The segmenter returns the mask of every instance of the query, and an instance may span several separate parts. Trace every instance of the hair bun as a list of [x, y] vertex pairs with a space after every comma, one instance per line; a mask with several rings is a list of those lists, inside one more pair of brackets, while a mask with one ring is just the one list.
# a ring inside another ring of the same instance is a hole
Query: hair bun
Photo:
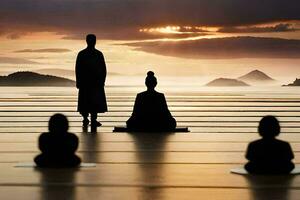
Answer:
[[154, 77], [154, 72], [152, 71], [148, 71], [147, 74], [147, 76], [150, 76]]

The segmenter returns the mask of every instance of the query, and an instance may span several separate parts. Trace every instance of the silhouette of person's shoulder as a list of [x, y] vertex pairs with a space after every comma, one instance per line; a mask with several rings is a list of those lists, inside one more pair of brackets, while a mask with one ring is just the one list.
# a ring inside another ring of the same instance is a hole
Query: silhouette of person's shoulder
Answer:
[[[149, 104], [153, 105], [154, 104], [161, 104], [165, 102], [165, 99], [164, 94], [160, 93], [156, 91], [143, 91], [145, 92], [138, 93], [136, 97], [136, 103], [140, 104], [148, 104], [146, 105], [150, 106]], [[160, 108], [156, 106], [156, 107], [151, 107], [154, 109], [158, 109]], [[160, 106], [162, 105], [158, 105]]]
[[46, 138], [44, 139], [46, 139], [50, 137], [66, 137], [70, 139], [78, 140], [78, 137], [73, 133], [68, 132], [60, 134], [56, 134], [48, 132], [45, 132], [41, 134], [40, 137], [42, 139]]
[[43, 138], [47, 138], [51, 136], [52, 134], [49, 132], [42, 132], [44, 133], [40, 133], [42, 134], [38, 137]]
[[[279, 157], [277, 158], [280, 158], [282, 156], [287, 158], [288, 159], [292, 159], [293, 157], [293, 153], [290, 145], [288, 142], [280, 140], [274, 138], [274, 139], [269, 140], [265, 139], [261, 139], [254, 141], [249, 144], [248, 149], [247, 155], [246, 157], [250, 159], [255, 158], [258, 156], [260, 157], [269, 156], [273, 158]], [[272, 154], [280, 154], [278, 155], [270, 155]]]
[[66, 133], [56, 134], [48, 132], [44, 132], [46, 133], [42, 133], [39, 138], [39, 145], [42, 151], [51, 151], [56, 148], [56, 149], [60, 149], [60, 148], [64, 149], [67, 148], [65, 149], [71, 148], [68, 150], [75, 151], [78, 145], [79, 140], [77, 136], [75, 134], [67, 132]]
[[164, 94], [159, 92], [155, 91], [156, 95], [160, 97], [164, 97]]
[[150, 91], [152, 92], [146, 91], [140, 93], [139, 94], [138, 92], [137, 97], [144, 97], [148, 96], [159, 97], [157, 98], [161, 97], [160, 98], [164, 97], [164, 94], [156, 91]]
[[86, 48], [84, 49], [80, 51], [79, 51], [78, 55], [83, 55], [90, 54], [92, 52], [97, 54], [103, 56], [103, 53], [99, 50], [95, 48], [93, 49]]
[[290, 144], [288, 142], [277, 139], [274, 138], [274, 139], [269, 140], [265, 139], [260, 139], [253, 141], [248, 145], [251, 146], [259, 146], [268, 144], [272, 144], [274, 146], [280, 146], [284, 147], [286, 146], [290, 146]]
[[146, 98], [144, 97], [148, 96], [147, 91], [143, 91], [145, 92], [141, 92], [137, 94], [136, 99], [139, 99], [137, 100], [141, 99]]
[[249, 161], [245, 166], [246, 170], [251, 173], [263, 174], [267, 174], [271, 173], [272, 174], [288, 173], [295, 167], [291, 160], [294, 158], [293, 152], [289, 143], [284, 141], [273, 138], [274, 139], [261, 139], [254, 141], [249, 144], [247, 152], [246, 157]]
[[81, 56], [79, 55], [84, 55], [86, 53], [86, 49], [81, 49], [83, 50], [79, 51], [78, 55]]

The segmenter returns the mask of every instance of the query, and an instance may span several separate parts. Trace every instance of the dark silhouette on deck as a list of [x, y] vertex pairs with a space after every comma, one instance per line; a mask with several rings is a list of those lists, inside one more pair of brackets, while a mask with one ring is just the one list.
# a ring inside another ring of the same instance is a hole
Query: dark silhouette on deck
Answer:
[[35, 163], [40, 167], [76, 167], [80, 165], [81, 160], [75, 153], [78, 147], [78, 138], [75, 134], [67, 132], [69, 127], [67, 118], [61, 114], [55, 114], [50, 118], [49, 123], [49, 132], [42, 133], [39, 138], [39, 149], [43, 152], [34, 159]]
[[87, 48], [79, 52], [76, 62], [76, 86], [79, 90], [78, 99], [78, 107], [77, 111], [83, 116], [83, 126], [87, 126], [89, 123], [88, 116], [91, 115], [91, 126], [101, 126], [101, 122], [97, 122], [97, 113], [103, 113], [107, 111], [107, 105], [105, 93], [104, 89], [107, 71], [106, 70], [106, 66], [103, 54], [99, 50], [95, 49], [96, 41], [96, 36], [92, 34], [86, 35]]
[[145, 83], [147, 87], [147, 91], [138, 94], [136, 98], [132, 115], [127, 122], [127, 128], [134, 131], [143, 131], [147, 132], [162, 131], [174, 131], [176, 127], [176, 120], [172, 116], [168, 108], [164, 94], [154, 91], [157, 84], [157, 80], [152, 71], [148, 71]]
[[250, 143], [247, 150], [246, 157], [249, 161], [245, 166], [245, 168], [249, 173], [262, 174], [286, 174], [291, 172], [294, 168], [294, 164], [291, 162], [294, 157], [293, 152], [290, 146], [287, 142], [274, 138], [280, 134], [280, 125], [278, 120], [273, 116], [266, 116], [259, 122], [258, 132], [263, 138]]

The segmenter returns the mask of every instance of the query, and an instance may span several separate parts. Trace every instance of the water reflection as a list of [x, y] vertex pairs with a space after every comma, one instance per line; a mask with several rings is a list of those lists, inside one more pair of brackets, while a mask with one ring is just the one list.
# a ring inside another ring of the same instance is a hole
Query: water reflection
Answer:
[[155, 185], [163, 181], [162, 177], [164, 176], [165, 165], [161, 164], [165, 159], [165, 149], [166, 143], [171, 134], [164, 133], [164, 134], [153, 133], [149, 134], [142, 134], [136, 133], [138, 134], [130, 134], [134, 140], [136, 151], [136, 156], [137, 160], [140, 164], [139, 165], [139, 170], [142, 184], [149, 185], [148, 187], [143, 187], [141, 193], [142, 196], [137, 198], [146, 200], [151, 199], [160, 199], [161, 193], [158, 192], [150, 185]]
[[97, 126], [91, 126], [91, 132], [92, 134], [96, 134], [97, 132]]
[[88, 134], [81, 135], [81, 141], [82, 141], [80, 145], [81, 145], [82, 157], [83, 162], [94, 163], [100, 162], [98, 157], [98, 153], [100, 150], [100, 144], [99, 146], [101, 139], [101, 134], [88, 133]]
[[79, 168], [66, 168], [64, 169], [37, 169], [37, 170], [40, 174], [40, 181], [42, 184], [41, 190], [40, 197], [41, 200], [49, 200], [58, 199], [56, 198], [62, 199], [75, 200], [76, 198], [76, 172]]
[[84, 133], [88, 133], [88, 126], [83, 126], [82, 129], [83, 134]]
[[82, 132], [86, 134], [90, 133], [91, 134], [96, 134], [97, 132], [97, 127], [95, 126], [91, 126], [90, 128], [90, 132], [88, 132], [88, 130], [89, 126], [83, 126], [82, 128]]
[[290, 191], [289, 189], [291, 186], [295, 177], [295, 175], [275, 175], [271, 176], [253, 175], [247, 175], [249, 176], [245, 176], [251, 188], [252, 198], [257, 200], [274, 199], [287, 200], [292, 199], [290, 195]]

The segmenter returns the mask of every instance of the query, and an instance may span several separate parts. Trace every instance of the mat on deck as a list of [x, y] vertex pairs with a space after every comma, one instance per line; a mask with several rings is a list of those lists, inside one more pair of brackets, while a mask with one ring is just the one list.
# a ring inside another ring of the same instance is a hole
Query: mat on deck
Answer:
[[[130, 129], [126, 127], [117, 126], [116, 128], [115, 126], [113, 132], [154, 132], [152, 131], [138, 131], [131, 129]], [[161, 132], [189, 132], [189, 131], [188, 127], [176, 127], [178, 128], [174, 128], [176, 129], [172, 131], [158, 131]], [[157, 132], [156, 130], [155, 132]]]
[[[38, 166], [34, 163], [32, 162], [25, 162], [23, 163], [19, 163], [15, 165], [15, 167], [20, 168], [33, 168]], [[96, 163], [81, 163], [79, 167], [82, 168], [87, 168], [96, 167]]]
[[[230, 170], [231, 173], [236, 174], [244, 175], [248, 175], [251, 174], [247, 172], [243, 166], [241, 166]], [[295, 167], [290, 173], [290, 175], [299, 175], [300, 173], [300, 166], [295, 166]]]

